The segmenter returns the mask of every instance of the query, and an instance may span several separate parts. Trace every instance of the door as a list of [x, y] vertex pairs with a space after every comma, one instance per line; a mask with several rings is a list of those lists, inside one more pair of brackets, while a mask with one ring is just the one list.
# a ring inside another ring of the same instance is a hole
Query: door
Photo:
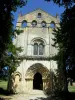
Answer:
[[38, 72], [34, 75], [33, 84], [33, 89], [35, 89], [42, 90], [43, 88], [42, 75]]

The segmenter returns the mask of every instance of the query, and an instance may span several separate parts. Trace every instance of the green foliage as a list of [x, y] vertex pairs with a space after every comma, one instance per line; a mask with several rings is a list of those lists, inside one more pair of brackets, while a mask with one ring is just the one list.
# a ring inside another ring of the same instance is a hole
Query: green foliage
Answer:
[[[56, 56], [52, 58], [56, 60], [57, 60], [58, 65], [58, 69], [60, 69], [60, 71], [62, 67], [62, 74], [64, 78], [64, 82], [66, 82], [66, 88], [67, 86], [67, 77], [69, 77], [73, 79], [75, 82], [75, 73], [74, 75], [75, 69], [75, 52], [74, 54], [75, 50], [75, 0], [52, 0], [53, 2], [60, 6], [64, 6], [65, 7], [65, 11], [62, 13], [61, 18], [60, 27], [54, 30], [54, 33], [53, 33], [55, 37], [53, 40], [54, 40], [54, 42], [53, 46], [57, 48], [58, 50], [58, 52]], [[52, 1], [50, 0], [44, 0], [47, 1]], [[66, 70], [67, 67], [67, 72]]]
[[20, 29], [19, 31], [19, 29], [15, 29], [13, 34], [15, 35], [15, 33], [18, 35], [24, 31]]
[[[12, 73], [18, 65], [18, 64], [20, 61], [18, 59], [18, 52], [21, 52], [22, 51], [21, 47], [15, 47], [15, 45], [13, 45], [12, 38], [13, 37], [15, 37], [15, 31], [18, 35], [19, 34], [23, 31], [21, 30], [15, 30], [13, 29], [13, 25], [12, 21], [14, 20], [14, 17], [12, 12], [14, 12], [18, 9], [17, 8], [24, 6], [25, 4], [26, 6], [27, 0], [2, 0], [0, 4], [0, 68], [4, 68], [3, 67], [8, 65], [9, 66], [11, 70], [10, 69], [10, 73]], [[8, 54], [11, 53], [11, 55]]]
[[[61, 64], [65, 65], [62, 67], [66, 69], [66, 66], [69, 66], [69, 70], [72, 69], [70, 70], [74, 69], [75, 63], [75, 52], [74, 54], [75, 50], [75, 33], [74, 35], [75, 31], [75, 26], [74, 28], [75, 24], [75, 6], [74, 6], [70, 8], [65, 10], [62, 15], [61, 17], [60, 28], [56, 29], [53, 34], [54, 34], [55, 38], [53, 39], [55, 42], [53, 46], [57, 47], [59, 51], [58, 54], [57, 58], [58, 56], [59, 58], [58, 59], [58, 63]], [[71, 74], [68, 75], [71, 77]], [[55, 45], [58, 44], [58, 46]], [[74, 78], [73, 75], [72, 78]]]
[[54, 92], [59, 91], [63, 91], [64, 86], [62, 85], [64, 85], [63, 82], [63, 76], [61, 74], [59, 69], [55, 72], [57, 73], [53, 76], [54, 84]]

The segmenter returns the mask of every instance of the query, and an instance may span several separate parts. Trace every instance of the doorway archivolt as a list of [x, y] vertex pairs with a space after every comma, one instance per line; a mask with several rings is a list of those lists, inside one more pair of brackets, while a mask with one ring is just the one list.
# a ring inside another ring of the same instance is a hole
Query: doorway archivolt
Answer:
[[49, 74], [49, 71], [46, 67], [39, 63], [37, 63], [33, 65], [28, 68], [25, 75], [25, 78], [29, 78], [33, 79], [35, 74], [38, 72], [42, 75], [42, 79], [47, 78]]
[[[35, 89], [41, 89], [41, 90], [45, 88], [45, 86], [47, 83], [49, 79], [48, 78], [49, 74], [49, 70], [41, 64], [39, 63], [37, 63], [29, 67], [27, 71], [26, 72], [25, 79], [27, 82], [28, 83], [30, 81], [32, 81], [32, 88]], [[39, 82], [38, 83], [38, 81], [39, 81]]]

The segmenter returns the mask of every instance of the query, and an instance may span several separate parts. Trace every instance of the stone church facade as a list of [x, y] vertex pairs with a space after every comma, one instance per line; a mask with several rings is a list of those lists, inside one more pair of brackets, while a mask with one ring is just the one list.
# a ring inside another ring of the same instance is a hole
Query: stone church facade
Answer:
[[22, 60], [20, 64], [14, 74], [15, 79], [14, 82], [13, 86], [14, 86], [17, 93], [19, 93], [29, 91], [36, 89], [40, 90], [44, 90], [48, 88], [50, 86], [52, 90], [52, 84], [53, 84], [51, 79], [50, 78], [50, 71], [55, 72], [56, 68], [57, 70], [57, 65], [56, 61], [51, 60], [49, 59], [57, 53], [57, 49], [52, 46], [53, 42], [52, 38], [54, 37], [52, 33], [53, 33], [53, 28], [55, 28], [59, 26], [59, 21], [58, 16], [53, 16], [40, 9], [38, 9], [34, 11], [22, 16], [23, 15], [19, 15], [17, 22], [16, 28], [18, 29], [22, 29], [23, 31], [20, 35], [16, 35], [16, 39], [14, 39], [14, 44], [18, 47], [22, 47], [23, 51], [20, 53], [19, 54], [19, 58], [23, 59]]

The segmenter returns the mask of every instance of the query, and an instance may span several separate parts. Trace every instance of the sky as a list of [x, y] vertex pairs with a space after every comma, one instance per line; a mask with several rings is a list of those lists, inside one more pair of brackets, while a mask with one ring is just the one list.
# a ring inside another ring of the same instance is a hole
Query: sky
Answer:
[[39, 8], [54, 16], [56, 16], [56, 14], [57, 12], [60, 18], [61, 13], [64, 11], [64, 7], [60, 7], [52, 2], [53, 1], [48, 2], [44, 0], [27, 0], [27, 4], [21, 8], [18, 8], [16, 12], [14, 14], [14, 20], [13, 23], [15, 28], [17, 20], [17, 19], [20, 12], [22, 13], [22, 15], [26, 14], [35, 10]]

